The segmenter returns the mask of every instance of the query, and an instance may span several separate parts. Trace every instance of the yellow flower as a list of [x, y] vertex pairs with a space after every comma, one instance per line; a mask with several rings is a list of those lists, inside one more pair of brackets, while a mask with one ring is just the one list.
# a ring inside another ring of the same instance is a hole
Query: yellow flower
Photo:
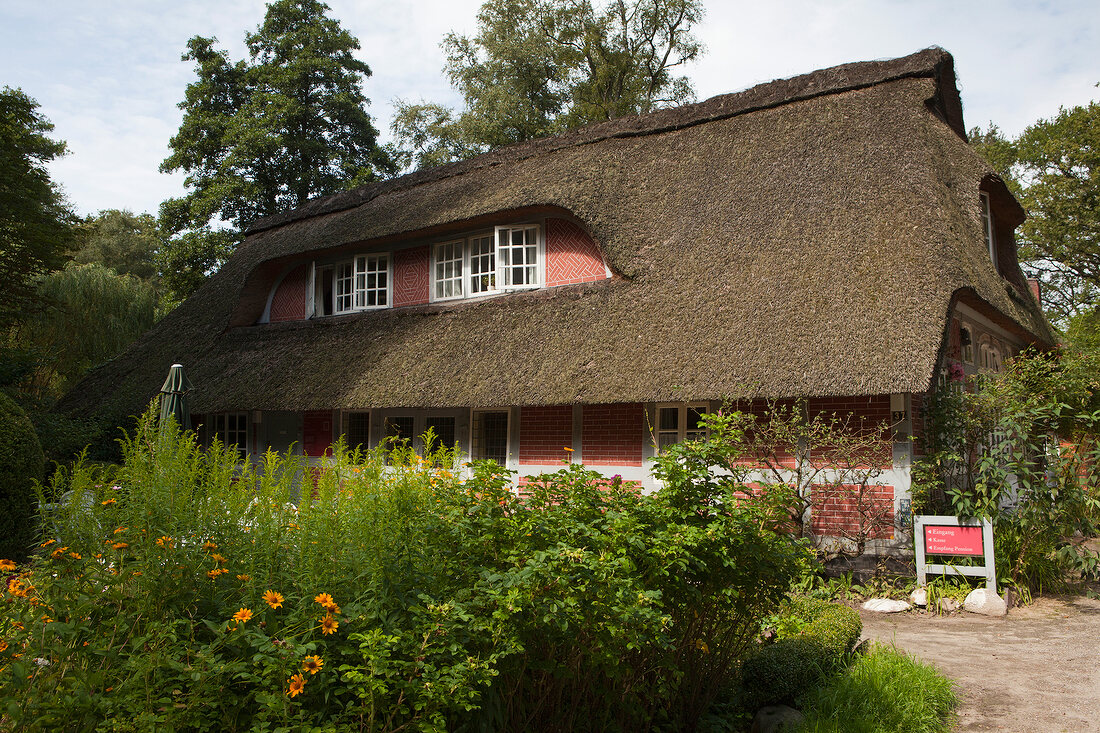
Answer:
[[113, 532], [113, 534], [118, 534], [123, 532], [127, 530], [129, 528], [125, 527], [118, 527], [120, 528], [116, 528]]
[[68, 553], [68, 554], [70, 558], [78, 560], [83, 558], [82, 557], [79, 552], [72, 551]]
[[210, 551], [218, 549], [218, 545], [211, 540], [209, 540], [203, 543], [202, 548], [203, 549], [209, 552]]
[[221, 568], [216, 568], [218, 569], [211, 570], [207, 572], [208, 578], [215, 579], [219, 576], [223, 574], [228, 573], [228, 570]]
[[51, 557], [56, 559], [62, 557], [68, 549], [68, 547], [61, 547], [56, 549], [51, 553]]
[[324, 607], [326, 611], [333, 615], [338, 615], [340, 612], [340, 608], [337, 604], [333, 602], [333, 603], [329, 604]]
[[317, 655], [306, 656], [303, 662], [303, 670], [308, 672], [311, 674], [316, 674], [323, 666], [323, 660]]
[[239, 574], [235, 576], [237, 577], [236, 578], [241, 581], [246, 582], [251, 580], [250, 575], [246, 574]]
[[335, 634], [339, 624], [337, 620], [330, 615], [327, 615], [320, 620], [321, 627], [323, 635]]
[[287, 695], [292, 698], [303, 692], [305, 682], [304, 677], [300, 674], [294, 674], [288, 681], [289, 687]]
[[569, 452], [575, 452], [575, 450], [569, 447], [563, 447], [563, 450]]
[[226, 558], [220, 554], [214, 553], [216, 554], [211, 555], [211, 559], [220, 564], [224, 564], [227, 563], [227, 558]]
[[173, 542], [171, 538], [167, 536], [162, 536], [156, 540], [156, 544], [161, 547], [169, 549], [173, 546]]
[[13, 560], [5, 559], [0, 559], [0, 571], [14, 571], [17, 567]]
[[267, 590], [263, 595], [263, 600], [273, 609], [277, 609], [282, 606], [284, 599], [281, 594], [272, 590]]
[[117, 503], [116, 499], [112, 498], [101, 502], [102, 507], [103, 506], [108, 506], [113, 505]]
[[55, 543], [57, 541], [54, 539], [50, 539], [45, 541], [39, 546], [43, 547], [47, 547]]
[[324, 607], [325, 607], [335, 602], [334, 601], [331, 595], [327, 593], [319, 593], [314, 599], [314, 601]]
[[116, 542], [111, 546], [116, 550], [120, 549], [124, 549], [128, 548], [128, 543], [124, 542]]
[[0, 640], [0, 653], [1, 653], [7, 650], [8, 646], [7, 642], [3, 640]]
[[234, 614], [233, 619], [237, 621], [242, 624], [245, 623], [251, 619], [253, 615], [252, 611], [246, 608], [242, 608]]

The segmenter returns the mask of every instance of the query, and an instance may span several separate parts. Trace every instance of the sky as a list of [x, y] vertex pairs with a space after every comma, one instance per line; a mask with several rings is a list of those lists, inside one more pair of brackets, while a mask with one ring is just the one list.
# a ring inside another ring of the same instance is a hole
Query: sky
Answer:
[[[1014, 136], [1034, 121], [1056, 115], [1060, 109], [1100, 99], [1100, 2], [1089, 0], [1029, 2], [954, 0], [774, 0], [765, 3], [704, 0], [708, 14], [694, 32], [707, 48], [703, 57], [685, 69], [700, 99], [842, 63], [902, 56], [935, 44], [953, 53], [967, 127], [995, 125]], [[260, 25], [266, 8], [263, 0], [0, 0], [0, 86], [18, 87], [40, 103], [40, 112], [55, 125], [53, 137], [67, 142], [69, 154], [49, 166], [77, 213], [85, 215], [109, 208], [155, 213], [164, 199], [185, 194], [184, 175], [158, 173], [183, 114], [177, 106], [195, 75], [191, 64], [179, 60], [190, 36], [215, 36], [234, 61], [245, 57], [244, 34]], [[394, 99], [433, 101], [457, 107], [461, 101], [444, 79], [441, 40], [448, 31], [474, 35], [479, 0], [327, 0], [333, 16], [361, 42], [359, 57], [370, 65], [374, 75], [364, 83], [370, 111], [385, 141], [389, 139]]]

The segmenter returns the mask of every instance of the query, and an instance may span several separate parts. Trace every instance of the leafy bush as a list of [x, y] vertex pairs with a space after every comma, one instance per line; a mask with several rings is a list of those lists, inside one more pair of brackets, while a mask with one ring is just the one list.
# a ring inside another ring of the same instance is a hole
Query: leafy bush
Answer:
[[[743, 663], [741, 677], [747, 705], [753, 708], [772, 704], [789, 703], [816, 687], [825, 675], [838, 669], [847, 662], [862, 632], [862, 624], [857, 612], [846, 606], [808, 598], [793, 600], [786, 612], [790, 622], [778, 625], [781, 636], [776, 642], [763, 646]], [[782, 636], [784, 630], [793, 630], [791, 636]]]
[[952, 729], [953, 711], [957, 701], [953, 683], [930, 666], [912, 658], [895, 648], [876, 644], [865, 654], [858, 657], [852, 665], [803, 698], [803, 711], [807, 718], [801, 730], [810, 733], [943, 733]]
[[7, 395], [0, 391], [0, 558], [23, 561], [33, 543], [36, 513], [33, 483], [42, 479], [44, 464], [43, 452], [33, 427], [25, 412]]
[[390, 454], [337, 451], [332, 462], [311, 468], [296, 458], [267, 454], [258, 466], [238, 465], [235, 450], [199, 448], [191, 435], [159, 434], [150, 413], [123, 444], [124, 461], [118, 468], [82, 464], [57, 472], [40, 498], [54, 504], [39, 559], [11, 582], [0, 630], [0, 705], [11, 728], [134, 730], [324, 729], [329, 730], [518, 730], [691, 728], [755, 642], [761, 617], [778, 603], [807, 554], [799, 542], [771, 530], [784, 520], [766, 501], [747, 500], [728, 476], [711, 470], [729, 449], [721, 439], [671, 449], [661, 461], [666, 490], [647, 497], [624, 483], [572, 465], [530, 481], [528, 498], [516, 496], [509, 473], [491, 463], [475, 463], [467, 473], [446, 450], [421, 458], [405, 447]]

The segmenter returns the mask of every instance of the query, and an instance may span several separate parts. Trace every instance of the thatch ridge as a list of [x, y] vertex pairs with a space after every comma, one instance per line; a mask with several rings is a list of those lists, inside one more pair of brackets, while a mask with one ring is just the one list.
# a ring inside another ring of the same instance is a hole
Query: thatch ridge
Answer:
[[[61, 405], [68, 412], [92, 411], [113, 393], [133, 412], [159, 388], [171, 363], [184, 363], [196, 387], [194, 411], [415, 407], [453, 407], [875, 394], [925, 391], [934, 375], [954, 294], [965, 288], [1033, 340], [1048, 343], [1053, 337], [1016, 271], [997, 274], [983, 245], [977, 192], [993, 171], [964, 141], [951, 57], [938, 48], [893, 61], [850, 64], [641, 118], [613, 121], [320, 200], [251, 231], [230, 261], [195, 294], [117, 359], [91, 373]], [[597, 283], [513, 294], [476, 303], [393, 309], [292, 324], [231, 327], [244, 285], [268, 263], [307, 259], [334, 247], [363, 247], [534, 207], [569, 211], [595, 238], [617, 278]]]
[[[555, 135], [515, 144], [465, 160], [437, 167], [419, 170], [390, 180], [377, 182], [310, 201], [302, 206], [254, 221], [246, 229], [246, 234], [252, 234], [297, 220], [357, 207], [378, 196], [506, 162], [514, 162], [569, 146], [597, 143], [609, 139], [662, 133], [754, 112], [819, 96], [846, 92], [904, 78], [949, 75], [954, 90], [953, 60], [942, 48], [932, 47], [898, 59], [852, 62], [788, 78], [759, 84], [746, 90], [712, 97], [702, 102], [664, 109], [643, 115], [626, 116]], [[948, 121], [965, 140], [966, 133], [962, 126], [961, 118]], [[958, 108], [957, 89], [952, 104]], [[950, 100], [944, 113], [952, 107]]]

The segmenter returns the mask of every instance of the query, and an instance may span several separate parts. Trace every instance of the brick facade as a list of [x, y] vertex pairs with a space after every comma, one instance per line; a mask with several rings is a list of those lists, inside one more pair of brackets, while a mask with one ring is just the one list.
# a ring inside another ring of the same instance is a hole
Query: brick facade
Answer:
[[271, 301], [269, 316], [271, 322], [302, 320], [307, 316], [305, 312], [310, 269], [309, 265], [303, 264], [295, 268], [285, 276], [278, 286]]
[[623, 404], [585, 405], [582, 410], [582, 459], [587, 466], [643, 466], [643, 448], [647, 432], [643, 405], [639, 403]]
[[553, 286], [596, 281], [606, 279], [607, 273], [599, 248], [589, 235], [573, 222], [557, 218], [551, 218], [546, 220], [546, 285]]
[[813, 500], [812, 527], [815, 534], [833, 537], [842, 537], [852, 539], [863, 536], [867, 539], [894, 539], [894, 513], [893, 509], [894, 487], [889, 485], [871, 485], [862, 488], [862, 495], [858, 486], [831, 487], [819, 490], [819, 496]]
[[520, 417], [520, 437], [519, 460], [520, 465], [556, 464], [569, 454], [563, 448], [571, 448], [573, 440], [572, 435], [572, 406], [567, 405], [522, 407]]
[[394, 307], [424, 304], [429, 302], [430, 286], [430, 266], [429, 247], [425, 246], [396, 251], [393, 255], [393, 303]]

